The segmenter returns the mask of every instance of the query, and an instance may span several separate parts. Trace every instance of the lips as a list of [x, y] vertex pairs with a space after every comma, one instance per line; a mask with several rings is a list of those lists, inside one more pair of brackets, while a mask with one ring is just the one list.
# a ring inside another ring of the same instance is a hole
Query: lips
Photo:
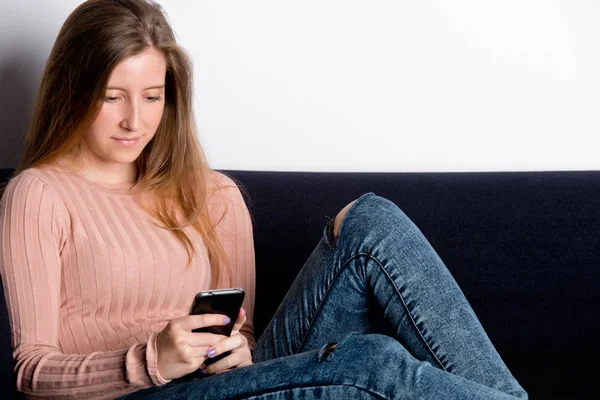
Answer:
[[111, 138], [120, 144], [126, 147], [134, 146], [135, 145], [140, 141], [141, 137], [133, 138], [119, 138], [113, 137], [114, 138]]

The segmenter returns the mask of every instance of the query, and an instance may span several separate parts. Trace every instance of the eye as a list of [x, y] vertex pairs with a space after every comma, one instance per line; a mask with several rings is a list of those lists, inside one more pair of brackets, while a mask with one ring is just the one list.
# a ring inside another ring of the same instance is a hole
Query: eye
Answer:
[[110, 97], [108, 96], [104, 98], [104, 101], [108, 103], [113, 103], [117, 101], [118, 99], [118, 97]]
[[157, 102], [161, 100], [163, 98], [160, 96], [148, 96], [150, 97], [146, 97], [147, 101], [152, 102]]

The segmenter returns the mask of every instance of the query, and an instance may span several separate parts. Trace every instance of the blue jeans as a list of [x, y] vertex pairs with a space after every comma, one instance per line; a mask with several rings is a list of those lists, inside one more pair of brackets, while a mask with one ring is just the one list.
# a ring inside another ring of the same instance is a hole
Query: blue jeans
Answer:
[[494, 348], [459, 287], [439, 257], [418, 229], [401, 210], [390, 201], [368, 193], [359, 198], [349, 210], [340, 226], [338, 237], [334, 240], [328, 228], [296, 279], [268, 327], [258, 341], [254, 354], [254, 365], [199, 379], [184, 379], [159, 387], [150, 388], [128, 395], [124, 399], [296, 399], [511, 399], [527, 397]]

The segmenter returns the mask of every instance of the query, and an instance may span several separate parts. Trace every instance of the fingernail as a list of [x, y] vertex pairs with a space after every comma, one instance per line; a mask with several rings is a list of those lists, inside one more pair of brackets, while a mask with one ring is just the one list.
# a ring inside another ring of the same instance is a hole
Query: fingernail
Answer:
[[215, 356], [217, 351], [213, 348], [212, 348], [207, 351], [207, 355], [210, 359], [211, 358]]
[[225, 317], [224, 319], [224, 323], [227, 324], [229, 324], [231, 320], [230, 319], [229, 317]]
[[203, 369], [200, 369], [201, 374], [205, 376], [207, 375], [207, 373], [206, 369], [202, 368]]
[[217, 375], [222, 373], [222, 371], [217, 371], [215, 374]]

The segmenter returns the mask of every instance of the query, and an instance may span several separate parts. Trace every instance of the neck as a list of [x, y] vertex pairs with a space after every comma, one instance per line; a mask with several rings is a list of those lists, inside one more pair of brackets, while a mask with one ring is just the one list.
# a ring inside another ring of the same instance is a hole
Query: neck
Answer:
[[88, 180], [97, 184], [108, 187], [119, 188], [128, 188], [132, 186], [137, 179], [138, 173], [136, 163], [130, 163], [126, 164], [116, 163], [91, 162], [82, 157], [75, 159], [65, 159], [59, 162], [60, 165], [69, 169]]

